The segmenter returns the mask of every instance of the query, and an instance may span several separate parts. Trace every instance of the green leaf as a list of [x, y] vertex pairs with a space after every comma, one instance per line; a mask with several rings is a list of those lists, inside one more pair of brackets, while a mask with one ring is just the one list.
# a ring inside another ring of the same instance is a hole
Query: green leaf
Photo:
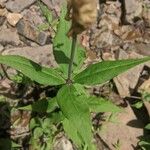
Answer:
[[61, 111], [56, 111], [58, 112], [54, 112], [52, 113], [47, 115], [47, 117], [51, 118], [51, 122], [54, 124], [57, 124], [63, 121], [65, 118]]
[[12, 141], [11, 144], [13, 146], [10, 146], [14, 149], [18, 149], [22, 147], [21, 145], [16, 143]]
[[150, 130], [150, 123], [144, 127], [146, 128], [144, 129]]
[[52, 13], [51, 12], [46, 5], [45, 5], [38, 0], [38, 3], [42, 12], [49, 24], [51, 24], [52, 20]]
[[63, 120], [63, 127], [66, 133], [71, 140], [72, 138], [72, 140], [75, 144], [76, 145], [79, 147], [83, 146], [82, 145], [82, 140], [80, 136], [79, 135], [77, 130], [71, 122], [66, 118]]
[[94, 64], [90, 66], [80, 73], [78, 74], [74, 77], [74, 81], [77, 83], [88, 85], [92, 85], [101, 84], [107, 81], [108, 81], [113, 78], [122, 73], [135, 66], [150, 60], [150, 57], [144, 57], [146, 58], [138, 59], [121, 60], [113, 61], [105, 61], [98, 63]]
[[132, 105], [134, 107], [138, 109], [142, 108], [143, 106], [143, 101], [140, 101]]
[[34, 136], [34, 139], [39, 139], [43, 134], [43, 129], [40, 127], [36, 127], [33, 132]]
[[[66, 7], [63, 7], [62, 9], [59, 23], [57, 27], [57, 32], [55, 37], [53, 41], [54, 51], [54, 55], [57, 62], [60, 66], [62, 71], [66, 73], [67, 73], [68, 64], [70, 60], [70, 56], [71, 50], [72, 39], [67, 37], [67, 33], [69, 30], [70, 26], [70, 22], [66, 21], [65, 19], [66, 11], [67, 13]], [[74, 67], [80, 67], [80, 66], [83, 62], [85, 58], [85, 52], [84, 48], [82, 48], [78, 43], [76, 49], [76, 53], [74, 61]]]
[[88, 106], [85, 100], [85, 96], [80, 94], [80, 92], [78, 95], [78, 93], [74, 87], [74, 85], [66, 85], [62, 87], [58, 93], [57, 98], [58, 103], [64, 116], [72, 123], [78, 132], [78, 133], [81, 137], [84, 142], [85, 145], [86, 143], [89, 147], [91, 146], [92, 134], [91, 130], [92, 128], [90, 117], [90, 114]]
[[21, 72], [32, 80], [37, 82], [41, 84], [48, 85], [57, 85], [64, 84], [65, 82], [65, 81], [61, 76], [59, 73], [59, 72], [52, 68], [49, 68], [43, 67], [32, 61], [26, 58], [21, 56], [12, 55], [8, 55], [2, 56], [1, 54], [0, 59], [0, 63], [7, 65], [14, 68], [19, 71]]
[[142, 140], [138, 143], [139, 145], [139, 147], [140, 145], [142, 149], [145, 150], [149, 150], [150, 148], [150, 140], [148, 139], [149, 140], [145, 139], [147, 140], [144, 139]]
[[31, 79], [30, 79], [24, 75], [20, 72], [16, 72], [18, 73], [16, 74], [15, 75], [10, 77], [12, 81], [19, 84], [19, 83], [22, 84], [28, 85], [26, 84], [31, 85], [32, 83]]
[[121, 112], [122, 110], [122, 109], [118, 107], [110, 101], [108, 100], [106, 100], [102, 98], [95, 97], [93, 96], [94, 97], [89, 97], [87, 101], [88, 104], [91, 112], [113, 112], [111, 113]]
[[51, 122], [51, 118], [47, 118], [43, 119], [43, 121], [42, 126], [43, 130], [48, 129], [50, 130]]
[[143, 91], [142, 96], [143, 101], [150, 102], [150, 93], [148, 92], [144, 92]]
[[32, 118], [30, 121], [29, 127], [31, 131], [32, 130], [35, 128], [40, 126], [40, 122], [37, 122], [37, 118]]
[[44, 31], [49, 29], [50, 27], [51, 26], [47, 23], [42, 24], [38, 25], [38, 27], [37, 27], [39, 31]]
[[20, 107], [17, 109], [31, 111], [40, 112], [44, 113], [45, 112], [49, 113], [55, 110], [58, 106], [56, 98], [51, 98], [53, 99], [45, 100], [46, 99], [40, 100], [30, 105], [25, 106], [21, 107]]

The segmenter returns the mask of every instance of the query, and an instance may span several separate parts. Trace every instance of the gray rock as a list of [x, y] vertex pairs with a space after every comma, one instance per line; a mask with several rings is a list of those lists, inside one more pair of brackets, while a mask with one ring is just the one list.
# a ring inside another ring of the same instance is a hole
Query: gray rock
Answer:
[[56, 67], [56, 62], [54, 58], [53, 53], [52, 45], [44, 45], [46, 46], [31, 47], [27, 47], [13, 48], [7, 49], [1, 54], [4, 55], [18, 55], [23, 56], [36, 62], [45, 66], [51, 67], [49, 66]]
[[139, 43], [135, 43], [134, 46], [135, 46], [135, 50], [138, 54], [146, 56], [150, 56], [150, 44]]
[[3, 45], [0, 44], [0, 55], [1, 53], [4, 49]]
[[[122, 98], [129, 97], [130, 97], [130, 96], [135, 88], [138, 82], [142, 71], [144, 66], [142, 63], [141, 65], [139, 65], [127, 71], [126, 72], [119, 75], [113, 79], [117, 88], [119, 94]], [[143, 56], [138, 54], [134, 52], [132, 52], [129, 54], [122, 50], [120, 50], [119, 57], [119, 59], [133, 59], [142, 58]]]
[[32, 4], [36, 2], [36, 0], [16, 0], [12, 1], [8, 1], [6, 4], [6, 8], [11, 11], [14, 12], [20, 12], [24, 10], [26, 8], [27, 8], [32, 5]]
[[7, 0], [0, 0], [0, 3], [6, 3]]
[[53, 2], [50, 0], [40, 0], [46, 5], [47, 5], [48, 8], [52, 10], [54, 7]]
[[0, 31], [0, 44], [4, 45], [11, 44], [9, 45], [14, 45], [15, 46], [20, 44], [19, 36], [18, 35], [16, 31], [12, 31], [9, 29], [4, 29]]
[[0, 0], [0, 6], [3, 7], [4, 7], [4, 6], [7, 1], [8, 0]]
[[[122, 150], [133, 150], [133, 147], [136, 147], [138, 142], [139, 142], [139, 137], [143, 135], [143, 131], [142, 127], [144, 127], [144, 123], [138, 119], [137, 118], [134, 113], [129, 104], [128, 106], [123, 109], [125, 110], [120, 113], [118, 113], [114, 116], [118, 119], [117, 120], [115, 123], [110, 121], [102, 123], [102, 129], [100, 133], [100, 136], [103, 141], [103, 143], [106, 143], [109, 147], [111, 150], [115, 150], [114, 145], [118, 143], [116, 142], [119, 141], [119, 149]], [[131, 124], [134, 120], [136, 122], [132, 123], [135, 124], [130, 126], [129, 123]], [[107, 117], [111, 116], [109, 115], [111, 114], [107, 114]]]
[[27, 21], [23, 19], [19, 21], [17, 25], [17, 27], [18, 33], [31, 40], [41, 45], [43, 45], [48, 42], [49, 39], [50, 41], [49, 35], [47, 33], [38, 31], [38, 29]]
[[143, 16], [142, 14], [144, 21], [145, 19], [146, 26], [149, 27], [150, 27], [150, 1], [144, 1], [143, 4], [144, 2], [143, 7]]
[[61, 0], [40, 0], [51, 9], [53, 10], [55, 6], [61, 6], [62, 4], [63, 2], [64, 4], [64, 0], [59, 1]]
[[54, 150], [73, 150], [73, 147], [70, 141], [64, 137], [60, 138], [62, 139], [57, 140], [54, 146]]
[[113, 46], [117, 46], [122, 44], [122, 40], [118, 38], [119, 37], [114, 34], [114, 33], [107, 29], [105, 30], [104, 28], [107, 26], [103, 27], [100, 29], [93, 29], [92, 34], [91, 32], [90, 43], [92, 49], [97, 51], [98, 50], [106, 48], [109, 49], [113, 47]]
[[41, 0], [51, 11], [52, 9], [52, 15], [53, 13], [54, 17], [56, 17], [60, 15], [60, 10], [62, 6], [62, 4], [65, 3], [63, 2], [67, 0]]
[[142, 17], [142, 10], [143, 12], [142, 6], [142, 2], [137, 0], [125, 0], [126, 12], [126, 18], [128, 22], [132, 23], [134, 18], [137, 17]]
[[4, 3], [9, 0], [0, 0], [0, 4], [3, 3]]
[[39, 14], [40, 10], [34, 7], [37, 7], [35, 6], [33, 7], [32, 7], [29, 9], [24, 10], [22, 13], [24, 20], [26, 20], [31, 23], [31, 24], [35, 26], [39, 26], [41, 24], [45, 23], [44, 20], [45, 22], [45, 17], [41, 17], [41, 14]]
[[0, 26], [3, 25], [4, 22], [6, 18], [5, 16], [1, 16], [0, 19]]

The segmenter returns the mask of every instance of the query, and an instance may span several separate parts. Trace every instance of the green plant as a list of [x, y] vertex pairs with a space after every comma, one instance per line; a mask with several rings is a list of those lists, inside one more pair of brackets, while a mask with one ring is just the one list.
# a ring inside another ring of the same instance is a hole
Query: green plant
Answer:
[[116, 140], [118, 141], [114, 144], [113, 143], [113, 147], [116, 149], [114, 150], [120, 150], [121, 148], [120, 149], [121, 145], [120, 140]]
[[[11, 55], [0, 56], [0, 63], [7, 65], [14, 68], [22, 73], [33, 81], [43, 85], [59, 86], [59, 90], [55, 98], [47, 98], [36, 102], [30, 105], [23, 107], [19, 107], [18, 109], [35, 111], [41, 113], [47, 113], [51, 115], [48, 117], [56, 116], [52, 118], [58, 120], [54, 123], [62, 123], [64, 130], [68, 136], [74, 143], [79, 149], [85, 149], [89, 150], [96, 149], [92, 142], [92, 125], [90, 113], [93, 112], [119, 112], [122, 110], [109, 101], [99, 97], [90, 96], [85, 90], [84, 86], [86, 85], [90, 86], [104, 83], [109, 80], [129, 69], [135, 66], [150, 60], [150, 57], [139, 59], [124, 60], [110, 61], [105, 61], [93, 64], [86, 68], [82, 68], [83, 62], [85, 58], [84, 50], [78, 43], [76, 39], [78, 36], [74, 35], [73, 39], [69, 39], [66, 35], [70, 25], [71, 24], [64, 20], [64, 17], [67, 9], [63, 8], [58, 26], [56, 35], [53, 41], [54, 49], [54, 53], [56, 60], [59, 65], [59, 68], [49, 68], [43, 67], [32, 61], [26, 58], [19, 56], [9, 56]], [[49, 128], [46, 124], [46, 129], [43, 127], [44, 123], [40, 121], [40, 126], [39, 123], [36, 127], [32, 128], [34, 134], [32, 138], [37, 138], [45, 136], [46, 133], [50, 134], [51, 130], [51, 123], [49, 123]], [[71, 58], [70, 55], [70, 48], [71, 50]], [[34, 133], [35, 129], [37, 132]], [[51, 141], [51, 137], [49, 140]], [[47, 142], [43, 143], [46, 144]]]
[[[52, 147], [52, 143], [53, 145], [55, 135], [57, 130], [55, 126], [54, 127], [54, 123], [56, 123], [56, 116], [54, 114], [53, 116], [45, 117], [41, 118], [37, 117], [36, 118], [32, 118], [30, 122], [30, 129], [32, 132], [32, 134], [30, 140], [30, 145], [31, 145], [30, 149], [46, 150], [50, 150]], [[54, 116], [55, 118], [53, 118]]]
[[134, 107], [138, 109], [142, 108], [144, 104], [144, 102], [150, 102], [150, 93], [142, 91], [144, 92], [140, 93], [142, 94], [141, 100], [132, 105]]
[[38, 28], [37, 26], [38, 30], [42, 31], [46, 30], [51, 29], [55, 32], [56, 32], [57, 25], [58, 23], [58, 19], [53, 19], [52, 13], [51, 12], [46, 5], [45, 5], [39, 0], [37, 1], [42, 13], [45, 18], [47, 22], [39, 25], [38, 24]]
[[[149, 150], [150, 148], [150, 136], [148, 135], [146, 136], [141, 138], [139, 143], [138, 144], [141, 148], [143, 150]], [[150, 123], [145, 126], [145, 130], [150, 130]]]

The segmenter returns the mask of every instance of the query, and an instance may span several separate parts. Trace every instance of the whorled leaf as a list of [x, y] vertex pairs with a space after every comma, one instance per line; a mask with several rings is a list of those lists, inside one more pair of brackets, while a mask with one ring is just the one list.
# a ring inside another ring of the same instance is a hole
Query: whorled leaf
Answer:
[[113, 113], [120, 112], [123, 110], [117, 106], [110, 101], [100, 97], [90, 96], [87, 100], [87, 102], [89, 106], [91, 112], [98, 112], [96, 113], [103, 112], [111, 112]]
[[56, 98], [53, 98], [48, 100], [46, 99], [40, 100], [36, 102], [35, 102], [32, 104], [26, 106], [20, 107], [17, 109], [30, 111], [37, 112], [45, 113], [45, 112], [49, 113], [53, 111], [57, 108], [58, 108], [58, 106]]
[[57, 98], [58, 104], [62, 112], [66, 118], [67, 119], [69, 120], [76, 129], [78, 133], [82, 139], [82, 141], [85, 143], [82, 143], [88, 145], [88, 147], [91, 147], [92, 135], [92, 130], [91, 132], [92, 127], [91, 123], [90, 116], [89, 108], [85, 100], [85, 96], [77, 92], [74, 86], [75, 85], [66, 85], [62, 87], [58, 93]]
[[63, 127], [66, 133], [71, 140], [72, 138], [72, 140], [76, 146], [77, 145], [78, 147], [82, 147], [82, 140], [80, 136], [79, 135], [77, 130], [71, 122], [66, 118], [65, 118], [62, 123], [63, 123]]
[[2, 56], [1, 54], [0, 59], [0, 63], [11, 67], [19, 71], [28, 77], [32, 80], [37, 82], [41, 84], [48, 85], [57, 85], [64, 84], [65, 82], [65, 81], [62, 77], [59, 72], [52, 68], [49, 68], [43, 67], [38, 64], [34, 62], [33, 61], [21, 56], [11, 55], [6, 55]]
[[94, 85], [101, 84], [105, 82], [110, 80], [111, 79], [124, 72], [131, 68], [135, 67], [135, 66], [145, 62], [148, 61], [150, 61], [150, 57], [145, 57], [147, 58], [137, 59], [122, 60], [112, 61], [105, 61], [91, 65], [87, 68], [78, 74], [74, 77], [74, 81], [77, 83], [88, 85]]

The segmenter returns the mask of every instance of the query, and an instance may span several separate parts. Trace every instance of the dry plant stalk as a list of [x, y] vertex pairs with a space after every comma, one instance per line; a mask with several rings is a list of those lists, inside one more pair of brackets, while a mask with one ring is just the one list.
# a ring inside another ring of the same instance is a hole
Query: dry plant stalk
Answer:
[[97, 13], [97, 1], [95, 0], [67, 0], [67, 9], [66, 20], [70, 21], [71, 19], [72, 23], [71, 27], [68, 33], [68, 36], [73, 36], [73, 34], [79, 34], [85, 30], [91, 27], [91, 26], [95, 21], [96, 23]]

